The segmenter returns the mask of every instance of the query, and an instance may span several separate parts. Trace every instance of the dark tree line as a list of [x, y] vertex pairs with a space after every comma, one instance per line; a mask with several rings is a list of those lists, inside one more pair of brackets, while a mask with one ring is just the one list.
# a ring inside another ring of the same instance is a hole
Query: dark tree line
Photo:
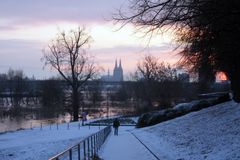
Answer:
[[10, 68], [7, 73], [1, 74], [0, 77], [0, 82], [1, 80], [0, 87], [0, 93], [5, 94], [3, 93], [8, 93], [10, 99], [11, 100], [6, 102], [10, 104], [11, 104], [15, 107], [18, 107], [22, 101], [23, 97], [24, 97], [24, 93], [28, 91], [28, 86], [26, 82], [28, 80], [27, 76], [25, 76], [22, 70], [14, 70]]
[[[81, 95], [78, 96], [81, 98], [81, 106], [84, 106], [85, 110], [86, 111], [91, 114], [100, 110], [104, 111], [102, 107], [107, 107], [106, 106], [121, 108], [131, 114], [133, 110], [139, 113], [155, 109], [161, 109], [171, 107], [178, 103], [188, 101], [197, 98], [197, 83], [187, 83], [187, 81], [181, 80], [176, 76], [175, 69], [166, 64], [159, 61], [154, 56], [147, 56], [139, 62], [134, 81], [128, 81], [115, 84], [98, 81], [92, 81], [85, 84], [84, 88], [81, 89]], [[19, 113], [29, 113], [31, 108], [31, 113], [37, 113], [42, 117], [54, 117], [67, 112], [72, 114], [71, 102], [71, 89], [64, 80], [53, 78], [45, 80], [35, 80], [26, 78], [24, 80], [24, 91], [19, 97], [15, 100], [15, 96], [11, 95], [11, 93], [9, 99], [13, 98], [13, 102], [17, 100], [19, 101], [17, 108], [10, 107]], [[16, 91], [19, 85], [14, 85], [16, 88], [11, 85], [19, 83], [7, 79], [7, 74], [1, 74], [0, 79], [0, 95], [2, 96], [10, 93], [10, 88]], [[229, 88], [220, 88], [226, 86], [219, 84], [216, 91], [223, 91]], [[0, 101], [6, 100], [6, 97], [1, 97]]]
[[65, 92], [66, 88], [64, 84], [61, 80], [52, 78], [47, 80], [42, 81], [40, 88], [40, 93], [42, 108], [41, 106], [42, 115], [45, 117], [54, 117], [61, 113], [63, 113], [67, 110], [65, 108], [66, 94]]
[[129, 1], [129, 5], [126, 10], [122, 9], [119, 12], [114, 18], [115, 21], [124, 23], [122, 24], [130, 23], [134, 24], [139, 29], [143, 29], [147, 33], [154, 34], [157, 32], [163, 32], [169, 29], [173, 31], [177, 36], [176, 40], [182, 45], [184, 49], [181, 53], [182, 57], [180, 63], [194, 71], [199, 73], [199, 81], [203, 84], [202, 89], [207, 88], [209, 83], [213, 82], [215, 77], [214, 76], [217, 71], [224, 71], [231, 82], [231, 86], [234, 98], [235, 101], [240, 102], [240, 53], [239, 55], [240, 47], [239, 43], [240, 27], [240, 2], [237, 0], [184, 0], [181, 1], [177, 0], [165, 0], [161, 1], [149, 0], [135, 0]]
[[146, 90], [146, 82], [143, 80], [139, 81], [129, 81], [123, 82], [116, 92], [111, 92], [110, 94], [111, 106], [133, 109], [138, 113], [159, 109], [170, 108], [176, 104], [189, 101], [197, 98], [197, 83], [186, 83], [178, 80], [172, 81], [168, 81], [168, 80], [160, 82], [158, 81], [152, 82], [152, 86]]
[[171, 67], [169, 64], [159, 61], [159, 59], [153, 56], [149, 55], [145, 55], [142, 60], [138, 62], [136, 71], [132, 78], [135, 80], [121, 83], [120, 87], [116, 91], [111, 93], [111, 98], [112, 104], [117, 105], [128, 107], [134, 107], [136, 111], [143, 112], [156, 109], [160, 109], [172, 107], [177, 103], [186, 101], [197, 97], [196, 87], [197, 85], [193, 83], [189, 83], [186, 81], [179, 79], [175, 68]]
[[[167, 81], [172, 82], [177, 80], [177, 74], [175, 69], [170, 66], [170, 65], [163, 62], [159, 62], [159, 60], [155, 57], [150, 55], [146, 55], [137, 65], [137, 69], [135, 73], [135, 77], [142, 86], [143, 90], [141, 91], [144, 95], [144, 96], [147, 101], [149, 107], [153, 107], [152, 100], [160, 97], [156, 95], [160, 93], [159, 87], [159, 84], [164, 85], [160, 83], [167, 82]], [[162, 98], [163, 98], [165, 94], [163, 94]]]
[[[71, 106], [72, 102], [71, 98], [72, 96], [71, 89], [64, 80], [57, 78], [52, 78], [44, 80], [39, 80], [31, 79], [26, 76], [25, 75], [22, 70], [14, 70], [10, 69], [7, 73], [0, 74], [0, 106], [9, 110], [9, 114], [16, 115], [20, 115], [32, 112], [38, 114], [42, 117], [55, 117], [60, 114], [68, 112], [68, 113], [72, 114], [72, 110]], [[104, 100], [103, 99], [101, 94], [102, 90], [101, 83], [98, 81], [92, 81], [91, 83], [86, 85], [82, 91], [80, 96], [81, 100], [81, 104], [88, 107], [99, 107], [100, 102]]]
[[54, 79], [42, 80], [38, 80], [32, 79], [28, 77], [24, 74], [23, 70], [17, 70], [9, 69], [7, 73], [0, 74], [0, 103], [1, 107], [6, 108], [9, 112], [9, 114], [18, 115], [24, 114], [28, 112], [36, 111], [40, 108], [40, 114], [46, 116], [53, 116], [63, 111], [65, 93], [64, 92], [64, 86], [61, 80]]

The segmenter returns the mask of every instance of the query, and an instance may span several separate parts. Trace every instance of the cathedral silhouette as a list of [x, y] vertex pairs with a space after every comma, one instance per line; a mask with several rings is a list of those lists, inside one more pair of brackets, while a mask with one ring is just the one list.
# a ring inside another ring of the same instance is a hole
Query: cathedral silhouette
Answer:
[[116, 59], [115, 62], [115, 66], [113, 71], [113, 75], [110, 75], [110, 71], [108, 69], [108, 75], [105, 75], [101, 77], [102, 81], [106, 81], [119, 82], [123, 81], [123, 71], [121, 62], [121, 58], [119, 61], [119, 66]]

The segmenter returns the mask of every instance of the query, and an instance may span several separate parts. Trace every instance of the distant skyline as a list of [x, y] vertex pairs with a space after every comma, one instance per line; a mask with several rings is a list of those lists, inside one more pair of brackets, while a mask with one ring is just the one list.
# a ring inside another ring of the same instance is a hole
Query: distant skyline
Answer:
[[160, 60], [168, 62], [172, 64], [177, 61], [178, 57], [175, 53], [172, 53], [173, 45], [171, 42], [171, 34], [168, 33], [164, 35], [155, 37], [149, 43], [148, 38], [142, 38], [140, 34], [136, 34], [133, 26], [129, 25], [118, 31], [120, 25], [113, 25], [111, 18], [112, 14], [123, 5], [127, 3], [128, 0], [106, 0], [102, 1], [96, 0], [40, 0], [10, 0], [8, 1], [2, 1], [0, 7], [0, 73], [4, 73], [8, 71], [9, 68], [16, 69], [22, 69], [26, 75], [30, 77], [33, 75], [39, 79], [43, 79], [58, 75], [56, 71], [52, 71], [48, 68], [43, 69], [43, 64], [40, 60], [42, 56], [42, 49], [47, 45], [50, 40], [54, 38], [59, 29], [64, 30], [74, 29], [78, 26], [85, 26], [87, 30], [93, 38], [92, 46], [86, 51], [95, 56], [96, 62], [104, 68], [106, 75], [108, 68], [112, 72], [114, 65], [115, 59], [121, 59], [125, 75], [134, 70], [138, 61], [142, 58], [144, 54], [151, 54], [160, 58]]

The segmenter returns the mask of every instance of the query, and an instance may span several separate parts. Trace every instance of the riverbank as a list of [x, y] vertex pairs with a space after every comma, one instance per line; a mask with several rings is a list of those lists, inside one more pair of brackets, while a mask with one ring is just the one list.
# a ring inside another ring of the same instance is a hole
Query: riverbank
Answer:
[[37, 127], [32, 129], [20, 130], [15, 132], [11, 132], [0, 134], [0, 159], [9, 160], [16, 160], [23, 159], [21, 160], [30, 159], [39, 160], [46, 159], [62, 151], [71, 145], [72, 145], [91, 134], [99, 131], [102, 127], [94, 126], [88, 127], [90, 126], [81, 126], [79, 122], [75, 122], [71, 123], [66, 123], [59, 125], [50, 125], [42, 127]]

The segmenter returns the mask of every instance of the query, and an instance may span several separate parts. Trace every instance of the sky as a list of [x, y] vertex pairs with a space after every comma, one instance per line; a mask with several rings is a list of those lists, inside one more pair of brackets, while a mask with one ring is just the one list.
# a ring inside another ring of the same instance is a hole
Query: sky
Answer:
[[38, 79], [46, 79], [56, 75], [58, 73], [45, 66], [41, 59], [43, 55], [42, 50], [46, 47], [50, 40], [55, 38], [56, 33], [60, 30], [66, 30], [75, 29], [79, 26], [84, 26], [93, 39], [91, 46], [87, 51], [94, 56], [97, 63], [105, 69], [105, 74], [109, 68], [111, 73], [114, 66], [115, 59], [121, 60], [124, 72], [126, 76], [135, 70], [137, 62], [146, 54], [151, 54], [163, 61], [173, 64], [180, 58], [173, 51], [174, 45], [172, 42], [172, 33], [154, 36], [149, 42], [149, 38], [145, 37], [141, 33], [137, 33], [133, 25], [128, 25], [119, 30], [121, 24], [114, 24], [111, 18], [118, 9], [127, 5], [127, 0], [54, 0], [8, 0], [6, 1], [1, 1], [0, 10], [0, 73], [7, 72], [9, 68], [16, 69], [22, 69], [27, 76], [31, 77], [33, 76]]

